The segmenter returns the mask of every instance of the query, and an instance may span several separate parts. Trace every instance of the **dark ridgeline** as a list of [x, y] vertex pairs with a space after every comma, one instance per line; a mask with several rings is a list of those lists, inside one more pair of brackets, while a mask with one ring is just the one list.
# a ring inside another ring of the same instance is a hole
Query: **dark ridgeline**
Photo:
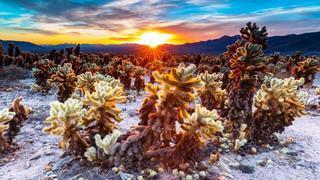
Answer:
[[[320, 55], [320, 32], [314, 32], [310, 33], [306, 33], [297, 35], [275, 36], [267, 38], [268, 46], [265, 52], [266, 55], [270, 54], [274, 52], [280, 52], [282, 55], [293, 54], [297, 51], [302, 51], [304, 55]], [[172, 54], [198, 54], [219, 55], [226, 51], [226, 46], [234, 43], [234, 42], [241, 37], [237, 35], [238, 36], [224, 36], [217, 39], [192, 43], [188, 43], [181, 45], [173, 45], [167, 44], [159, 46], [168, 52]], [[149, 47], [143, 45], [133, 44], [109, 45], [85, 44], [81, 44], [81, 51], [84, 52], [110, 52], [116, 54], [137, 54]], [[72, 47], [76, 47], [74, 50], [76, 54], [79, 50], [80, 52], [80, 47], [75, 44], [44, 45], [42, 46], [36, 45], [28, 42], [12, 41], [4, 41], [0, 40], [0, 43], [2, 43], [5, 50], [7, 50], [10, 43], [14, 43], [16, 46], [20, 47], [22, 51], [40, 52], [44, 52], [49, 53], [53, 49], [63, 49]]]

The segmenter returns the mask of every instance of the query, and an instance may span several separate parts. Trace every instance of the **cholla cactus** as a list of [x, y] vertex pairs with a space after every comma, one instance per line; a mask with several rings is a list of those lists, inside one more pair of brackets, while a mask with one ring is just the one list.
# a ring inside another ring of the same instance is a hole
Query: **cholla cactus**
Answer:
[[100, 67], [95, 63], [86, 63], [82, 65], [81, 68], [80, 72], [79, 73], [79, 74], [83, 73], [82, 74], [87, 72], [96, 73], [100, 71]]
[[305, 95], [297, 92], [298, 87], [304, 83], [304, 79], [302, 78], [296, 81], [293, 77], [283, 80], [275, 78], [271, 80], [270, 87], [267, 87], [264, 83], [258, 92], [255, 98], [255, 104], [254, 104], [257, 109], [254, 113], [253, 122], [249, 130], [249, 138], [253, 140], [270, 140], [275, 132], [283, 132], [285, 127], [291, 125], [295, 117], [298, 117], [304, 114], [304, 106], [305, 108], [304, 99]]
[[4, 131], [9, 128], [8, 122], [12, 120], [13, 120], [14, 116], [15, 116], [15, 112], [10, 112], [9, 109], [4, 109], [0, 111], [0, 150], [5, 147], [6, 143], [6, 141], [4, 137], [3, 136]]
[[34, 78], [35, 76], [36, 82], [36, 83], [44, 93], [48, 93], [51, 88], [50, 84], [46, 81], [54, 74], [55, 68], [55, 66], [54, 62], [49, 60], [50, 59], [43, 59], [34, 63], [35, 70], [34, 68], [33, 73]]
[[266, 71], [266, 61], [263, 56], [263, 52], [261, 48], [261, 46], [254, 44], [249, 43], [245, 43], [244, 47], [239, 47], [236, 52], [232, 57], [230, 61], [230, 67], [231, 71], [229, 77], [231, 79], [236, 79], [236, 81], [243, 81], [252, 79], [254, 75], [257, 75], [258, 73], [262, 73]]
[[22, 103], [23, 99], [22, 97], [18, 97], [14, 99], [11, 108], [8, 110], [15, 113], [14, 119], [9, 122], [9, 128], [7, 134], [8, 138], [7, 140], [9, 144], [11, 144], [15, 136], [19, 133], [24, 121], [28, 119], [28, 116], [31, 110], [32, 109], [25, 107]]
[[247, 42], [243, 47], [239, 47], [236, 52], [232, 57], [230, 61], [230, 68], [231, 70], [229, 76], [231, 80], [229, 96], [228, 100], [229, 104], [229, 112], [228, 117], [233, 123], [233, 136], [236, 137], [238, 136], [240, 127], [242, 123], [249, 125], [251, 124], [252, 112], [253, 97], [259, 78], [262, 82], [262, 79], [267, 70], [266, 62], [262, 55], [263, 55], [262, 49], [260, 45], [252, 44]]
[[199, 76], [204, 85], [204, 88], [199, 89], [198, 93], [200, 96], [202, 105], [206, 107], [206, 108], [210, 110], [215, 109], [224, 109], [227, 94], [226, 90], [222, 90], [221, 88], [222, 84], [221, 79], [223, 75], [221, 74], [215, 74], [217, 73], [210, 74], [206, 71], [205, 73], [201, 73]]
[[200, 148], [204, 145], [207, 140], [216, 141], [217, 143], [218, 137], [218, 133], [222, 133], [224, 128], [220, 119], [221, 119], [215, 110], [210, 111], [198, 104], [197, 104], [194, 112], [190, 117], [189, 115], [184, 118], [184, 122], [182, 126], [182, 132], [178, 134], [176, 142], [174, 145], [167, 149], [161, 149], [155, 151], [154, 153], [161, 153], [160, 159], [163, 164], [167, 167], [176, 168], [180, 165], [186, 163], [192, 164], [199, 159], [199, 154]]
[[46, 120], [47, 123], [50, 123], [50, 126], [43, 129], [43, 133], [48, 133], [54, 135], [62, 136], [62, 140], [60, 143], [60, 147], [65, 150], [68, 147], [76, 153], [80, 152], [84, 152], [89, 146], [87, 142], [80, 136], [78, 127], [82, 119], [85, 114], [85, 110], [83, 108], [83, 103], [76, 99], [71, 98], [63, 103], [57, 102], [53, 102], [49, 105], [51, 106], [50, 112], [50, 116]]
[[97, 81], [96, 76], [90, 72], [86, 72], [86, 73], [81, 74], [77, 76], [77, 89], [79, 89], [81, 94], [85, 94], [85, 92], [90, 92], [91, 94], [94, 90], [94, 85]]
[[171, 69], [169, 73], [165, 73], [161, 74], [157, 71], [153, 72], [153, 75], [157, 82], [158, 81], [162, 86], [163, 84], [163, 89], [159, 91], [159, 98], [161, 102], [168, 101], [167, 97], [168, 98], [173, 98], [172, 101], [175, 101], [176, 104], [181, 107], [182, 112], [184, 115], [185, 111], [184, 106], [188, 103], [192, 102], [195, 98], [193, 94], [193, 91], [201, 88], [203, 85], [199, 78], [194, 76], [196, 70], [196, 66], [192, 64], [186, 67], [182, 62], [178, 67], [179, 68], [175, 68]]
[[113, 134], [107, 135], [102, 139], [100, 134], [97, 134], [94, 136], [96, 145], [100, 148], [103, 149], [103, 150], [106, 155], [110, 155], [110, 151], [113, 144], [114, 145], [117, 141], [121, 134], [120, 131], [115, 130], [111, 133]]
[[136, 66], [134, 72], [133, 76], [135, 77], [134, 85], [136, 89], [138, 96], [141, 90], [142, 89], [143, 89], [145, 85], [144, 79], [145, 73], [146, 75], [146, 70], [143, 68], [139, 66]]
[[239, 133], [239, 137], [235, 140], [234, 145], [234, 150], [238, 151], [236, 150], [238, 150], [247, 143], [246, 134], [247, 125], [245, 124], [241, 124]]
[[94, 92], [94, 84], [101, 81], [111, 82], [114, 83], [118, 83], [120, 87], [121, 85], [119, 80], [115, 80], [114, 78], [110, 76], [106, 76], [99, 74], [94, 74], [91, 72], [87, 72], [82, 74], [81, 74], [77, 76], [77, 89], [79, 89], [81, 93], [81, 94], [85, 94], [85, 92], [89, 92], [90, 93]]
[[314, 78], [315, 80], [316, 73], [320, 71], [320, 67], [318, 63], [318, 60], [313, 58], [308, 58], [303, 61], [299, 62], [298, 61], [298, 66], [293, 68], [292, 69], [291, 71], [293, 75], [296, 79], [299, 78], [304, 78], [305, 80], [305, 84], [310, 85], [312, 85]]
[[140, 116], [140, 120], [139, 125], [146, 125], [148, 124], [149, 114], [156, 111], [155, 104], [157, 103], [158, 95], [159, 94], [157, 94], [160, 89], [160, 87], [156, 85], [151, 85], [153, 84], [150, 83], [146, 84], [145, 89], [145, 91], [150, 94], [149, 95], [147, 98], [145, 98], [139, 111]]
[[267, 35], [268, 35], [266, 27], [262, 27], [260, 31], [260, 28], [254, 23], [248, 22], [245, 28], [241, 28], [240, 32], [241, 34], [241, 38], [246, 41], [249, 42], [254, 43], [252, 44], [257, 44], [262, 46], [262, 49], [266, 49], [267, 45]]
[[126, 101], [126, 97], [123, 95], [124, 93], [123, 87], [120, 86], [114, 81], [109, 82], [101, 81], [95, 84], [95, 92], [92, 93], [86, 92], [85, 98], [83, 101], [85, 105], [89, 106], [89, 110], [86, 114], [86, 118], [83, 119], [83, 124], [88, 125], [93, 122], [95, 122], [95, 128], [99, 134], [103, 135], [110, 134], [116, 126], [114, 121], [119, 122], [123, 119], [120, 115], [122, 111], [116, 108], [116, 103], [123, 103]]
[[84, 154], [84, 155], [90, 163], [91, 162], [92, 162], [97, 159], [97, 152], [95, 147], [89, 147]]
[[119, 73], [120, 73], [120, 77], [119, 78], [121, 82], [124, 86], [125, 89], [130, 89], [131, 85], [131, 80], [133, 73], [134, 69], [134, 65], [131, 63], [127, 61], [122, 61], [124, 62], [120, 65], [118, 65], [118, 69], [120, 70]]
[[[191, 102], [195, 99], [194, 95], [194, 91], [203, 86], [200, 79], [195, 76], [196, 67], [193, 65], [185, 66], [184, 64], [180, 64], [178, 68], [171, 69], [169, 73], [165, 73], [161, 74], [156, 71], [153, 74], [156, 80], [159, 82], [160, 86], [154, 86], [146, 85], [151, 92], [151, 96], [155, 96], [156, 93], [158, 98], [152, 97], [153, 98], [148, 97], [144, 104], [146, 107], [140, 112], [143, 113], [144, 121], [140, 126], [136, 127], [135, 131], [131, 132], [129, 136], [118, 146], [122, 146], [113, 155], [116, 161], [120, 161], [123, 156], [140, 159], [144, 157], [149, 157], [162, 158], [166, 153], [166, 149], [170, 147], [172, 142], [176, 142], [178, 136], [176, 130], [176, 122], [183, 123], [183, 119], [189, 116], [187, 111], [190, 102]], [[147, 110], [147, 107], [152, 108]], [[148, 100], [153, 102], [147, 102]]]
[[70, 98], [72, 94], [75, 90], [76, 86], [76, 82], [77, 78], [72, 68], [72, 64], [68, 63], [65, 63], [63, 66], [59, 65], [55, 74], [51, 76], [51, 77], [48, 81], [51, 83], [55, 83], [58, 87], [58, 100], [61, 102], [63, 102]]

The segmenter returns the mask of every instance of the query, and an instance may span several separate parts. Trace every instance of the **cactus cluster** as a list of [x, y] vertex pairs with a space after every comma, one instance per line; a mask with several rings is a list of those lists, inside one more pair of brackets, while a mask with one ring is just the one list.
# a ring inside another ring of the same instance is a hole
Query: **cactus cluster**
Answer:
[[255, 100], [254, 106], [257, 108], [253, 115], [253, 122], [250, 127], [248, 131], [248, 138], [257, 141], [261, 140], [265, 142], [271, 139], [273, 134], [276, 132], [282, 132], [286, 126], [292, 125], [295, 117], [298, 117], [304, 114], [304, 101], [305, 93], [298, 93], [298, 87], [304, 84], [304, 80], [303, 78], [296, 80], [292, 77], [283, 80], [274, 78], [270, 81], [270, 86], [263, 84], [261, 88], [257, 93]]
[[71, 97], [76, 88], [77, 77], [72, 68], [72, 64], [68, 63], [65, 63], [63, 66], [59, 65], [58, 66], [55, 72], [56, 73], [52, 75], [48, 81], [51, 85], [52, 83], [55, 84], [58, 88], [58, 93], [57, 91], [58, 99], [61, 102], [67, 101], [66, 100]]
[[[218, 140], [218, 133], [222, 132], [223, 126], [219, 116], [215, 110], [210, 111], [200, 105], [196, 105], [195, 111], [191, 116], [189, 113], [190, 109], [190, 105], [195, 99], [195, 91], [204, 86], [203, 83], [195, 74], [196, 69], [195, 65], [186, 66], [181, 63], [177, 68], [173, 68], [167, 73], [160, 73], [156, 71], [153, 74], [160, 86], [155, 86], [147, 84], [146, 89], [150, 94], [145, 100], [140, 111], [141, 123], [130, 132], [127, 137], [117, 144], [117, 148], [114, 154], [114, 160], [116, 164], [121, 162], [124, 157], [131, 159], [136, 159], [140, 160], [146, 158], [153, 158], [157, 159], [161, 162], [161, 166], [168, 168], [183, 167], [187, 168], [191, 165], [194, 165], [195, 161], [199, 158], [198, 154], [201, 148], [205, 143], [209, 139], [213, 141]], [[181, 123], [181, 129], [177, 129], [177, 123]]]
[[198, 93], [200, 97], [202, 105], [206, 107], [206, 108], [210, 110], [215, 109], [223, 110], [225, 107], [226, 102], [227, 94], [226, 90], [221, 89], [222, 84], [221, 80], [223, 75], [221, 74], [215, 74], [217, 73], [209, 74], [207, 70], [205, 73], [201, 73], [199, 76], [204, 85], [204, 87], [200, 89], [199, 89]]
[[320, 71], [320, 66], [318, 63], [319, 60], [312, 58], [308, 58], [298, 63], [297, 67], [292, 68], [292, 73], [295, 78], [304, 78], [305, 80], [305, 84], [307, 85], [311, 85], [314, 79], [315, 79], [316, 73]]
[[28, 116], [30, 112], [30, 109], [25, 107], [22, 103], [23, 98], [22, 97], [18, 97], [13, 100], [12, 106], [8, 109], [3, 109], [0, 113], [0, 152], [5, 149], [9, 147], [13, 142], [14, 137], [19, 133], [21, 128], [23, 125], [24, 121], [28, 119]]
[[[116, 123], [122, 120], [121, 115], [120, 117], [121, 110], [116, 108], [116, 103], [120, 103], [124, 102], [126, 98], [123, 95], [123, 87], [118, 80], [116, 80], [109, 76], [105, 77], [101, 75], [95, 75], [94, 91], [85, 90], [85, 97], [77, 99], [70, 98], [64, 102], [55, 102], [51, 103], [50, 116], [45, 121], [51, 125], [44, 128], [43, 132], [54, 135], [63, 136], [59, 146], [67, 151], [70, 150], [74, 155], [87, 157], [89, 161], [96, 158], [95, 153], [98, 153], [97, 148], [105, 149], [108, 135], [115, 133]], [[83, 75], [86, 76], [92, 76], [91, 71]], [[105, 136], [105, 138], [101, 140], [101, 136]]]
[[34, 86], [35, 89], [42, 92], [47, 93], [50, 91], [51, 87], [50, 82], [49, 84], [48, 80], [54, 73], [56, 71], [54, 62], [48, 59], [42, 59], [42, 60], [35, 62], [34, 65], [33, 76], [35, 77], [36, 81], [36, 86]]

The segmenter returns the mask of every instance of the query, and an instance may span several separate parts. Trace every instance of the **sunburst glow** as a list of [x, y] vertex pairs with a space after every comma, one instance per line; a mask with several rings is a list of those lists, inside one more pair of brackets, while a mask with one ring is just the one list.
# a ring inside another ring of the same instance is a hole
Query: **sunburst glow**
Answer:
[[159, 45], [166, 43], [168, 43], [168, 41], [171, 37], [173, 35], [169, 34], [165, 34], [156, 32], [145, 32], [140, 36], [140, 40], [137, 42], [138, 44], [147, 45], [153, 48], [157, 47]]

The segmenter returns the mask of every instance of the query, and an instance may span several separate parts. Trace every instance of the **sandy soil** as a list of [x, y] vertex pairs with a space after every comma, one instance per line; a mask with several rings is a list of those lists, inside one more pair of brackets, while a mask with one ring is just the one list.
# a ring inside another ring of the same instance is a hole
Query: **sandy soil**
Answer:
[[[30, 85], [34, 82], [31, 78], [20, 80], [10, 80], [3, 78], [0, 81], [0, 109], [9, 107], [14, 98], [20, 96], [24, 96], [24, 104], [33, 109], [32, 113], [19, 134], [15, 140], [18, 149], [5, 155], [0, 155], [0, 179], [52, 179], [56, 178], [61, 179], [78, 179], [82, 177], [86, 179], [120, 179], [120, 176], [115, 174], [109, 170], [102, 169], [99, 167], [89, 167], [84, 162], [73, 160], [71, 156], [60, 157], [63, 153], [58, 147], [59, 137], [53, 137], [42, 133], [45, 118], [49, 115], [49, 102], [57, 100], [53, 92], [47, 96], [33, 93], [30, 89]], [[286, 129], [279, 137], [283, 142], [290, 138], [294, 139], [293, 143], [286, 147], [283, 145], [262, 149], [255, 155], [247, 155], [243, 157], [233, 153], [223, 155], [220, 161], [215, 166], [210, 166], [209, 170], [230, 179], [320, 179], [320, 114], [316, 112], [308, 112], [308, 114], [296, 120], [292, 126]], [[121, 130], [126, 131], [139, 120], [137, 110], [140, 106], [144, 96], [136, 96], [134, 92], [129, 92], [128, 95], [132, 101], [118, 106], [124, 110], [124, 121], [119, 124]], [[238, 166], [244, 166], [250, 169], [250, 173], [246, 173]], [[320, 87], [320, 74], [316, 81], [315, 85]]]

